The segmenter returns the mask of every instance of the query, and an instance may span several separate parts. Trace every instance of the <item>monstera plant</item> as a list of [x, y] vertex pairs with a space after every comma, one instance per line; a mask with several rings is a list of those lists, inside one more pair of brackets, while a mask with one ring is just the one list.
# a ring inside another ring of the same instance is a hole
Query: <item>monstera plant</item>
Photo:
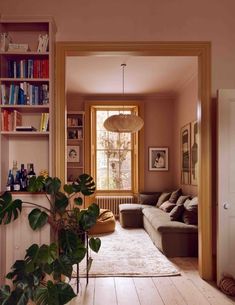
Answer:
[[[73, 265], [81, 262], [86, 255], [89, 246], [93, 251], [98, 252], [101, 244], [100, 239], [91, 237], [87, 245], [85, 241], [87, 232], [96, 222], [99, 212], [99, 207], [94, 203], [90, 205], [87, 209], [81, 209], [83, 202], [82, 195], [87, 196], [92, 195], [95, 191], [95, 183], [92, 177], [86, 174], [81, 174], [74, 183], [70, 185], [66, 184], [63, 188], [64, 192], [61, 191], [61, 181], [57, 178], [39, 176], [31, 178], [28, 190], [31, 192], [43, 192], [49, 202], [49, 208], [41, 206], [32, 202], [31, 204], [35, 207], [28, 216], [28, 220], [32, 230], [39, 230], [48, 223], [51, 227], [51, 230], [53, 234], [52, 243], [48, 245], [44, 244], [43, 245], [33, 244], [27, 249], [25, 257], [21, 260], [17, 260], [13, 265], [10, 272], [5, 277], [13, 281], [13, 286], [4, 285], [0, 289], [0, 305], [26, 305], [31, 301], [38, 305], [62, 305], [67, 303], [76, 296], [69, 282], [63, 280], [66, 278], [72, 279]], [[21, 214], [22, 208], [25, 202], [19, 199], [12, 200], [11, 193], [5, 192], [0, 197], [0, 224], [6, 225], [18, 218]]]

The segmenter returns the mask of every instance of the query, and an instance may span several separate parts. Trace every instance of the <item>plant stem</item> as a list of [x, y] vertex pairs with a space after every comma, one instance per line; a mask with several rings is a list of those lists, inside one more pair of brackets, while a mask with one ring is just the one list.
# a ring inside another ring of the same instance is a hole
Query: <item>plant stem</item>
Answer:
[[22, 201], [22, 203], [25, 203], [30, 204], [34, 206], [36, 206], [45, 210], [49, 212], [50, 213], [52, 213], [51, 210], [38, 204], [26, 201]]

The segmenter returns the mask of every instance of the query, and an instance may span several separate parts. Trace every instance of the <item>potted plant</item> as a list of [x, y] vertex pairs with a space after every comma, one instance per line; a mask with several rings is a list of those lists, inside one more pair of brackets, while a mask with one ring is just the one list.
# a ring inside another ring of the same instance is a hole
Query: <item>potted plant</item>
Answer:
[[[87, 232], [96, 222], [99, 212], [99, 207], [94, 203], [90, 205], [86, 210], [80, 208], [83, 203], [82, 195], [87, 196], [92, 195], [95, 191], [95, 183], [92, 177], [86, 174], [82, 174], [78, 178], [72, 185], [65, 184], [63, 188], [64, 192], [61, 191], [61, 181], [57, 178], [39, 176], [31, 178], [29, 184], [28, 191], [33, 192], [44, 192], [51, 207], [47, 208], [31, 202], [32, 206], [36, 206], [27, 217], [32, 230], [39, 230], [48, 223], [50, 224], [52, 233], [52, 243], [48, 245], [41, 245], [33, 244], [27, 249], [24, 259], [16, 261], [13, 265], [11, 270], [5, 277], [13, 281], [13, 288], [6, 284], [0, 288], [0, 305], [27, 305], [29, 301], [33, 301], [36, 305], [64, 305], [76, 296], [70, 284], [62, 280], [66, 277], [71, 279], [74, 264], [79, 264], [85, 256], [89, 246], [93, 251], [98, 252], [101, 244], [100, 239], [91, 237], [87, 245], [85, 241]], [[11, 193], [5, 192], [0, 197], [0, 224], [6, 225], [20, 216], [24, 202], [19, 199], [13, 200]]]

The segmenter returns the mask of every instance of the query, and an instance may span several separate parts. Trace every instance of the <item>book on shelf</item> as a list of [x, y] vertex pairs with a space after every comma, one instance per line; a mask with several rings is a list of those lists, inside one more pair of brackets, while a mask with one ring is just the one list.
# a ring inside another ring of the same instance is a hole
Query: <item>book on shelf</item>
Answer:
[[37, 52], [41, 53], [42, 52], [46, 52], [48, 49], [49, 42], [49, 38], [48, 34], [39, 34], [38, 41], [38, 45]]
[[29, 45], [25, 43], [9, 43], [8, 47], [8, 51], [19, 52], [25, 52], [29, 51]]
[[49, 103], [49, 85], [47, 84], [33, 85], [31, 83], [25, 82], [21, 82], [19, 85], [14, 83], [9, 84], [11, 85], [1, 84], [0, 88], [1, 92], [0, 99], [1, 97], [0, 103], [3, 105], [44, 105]]
[[21, 126], [22, 124], [22, 114], [16, 110], [12, 111], [11, 111], [4, 109], [1, 113], [1, 130], [4, 131], [14, 131], [16, 130], [16, 126]]
[[28, 59], [14, 60], [10, 59], [9, 61], [8, 59], [8, 70], [7, 70], [9, 79], [10, 78], [48, 78], [49, 76], [49, 60], [47, 59]]
[[48, 131], [49, 127], [49, 113], [42, 113], [41, 116], [40, 126], [40, 130], [41, 132], [45, 132]]
[[16, 131], [21, 131], [21, 132], [25, 131], [29, 131], [29, 132], [33, 131], [37, 131], [37, 129], [33, 126], [29, 125], [31, 126], [16, 126]]

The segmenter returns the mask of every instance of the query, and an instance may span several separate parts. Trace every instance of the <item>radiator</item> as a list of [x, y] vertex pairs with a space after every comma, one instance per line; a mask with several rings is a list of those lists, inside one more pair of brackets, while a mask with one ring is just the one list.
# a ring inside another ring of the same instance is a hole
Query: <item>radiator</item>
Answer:
[[99, 206], [100, 208], [104, 209], [108, 209], [112, 211], [116, 218], [117, 217], [119, 216], [119, 204], [128, 203], [134, 203], [134, 196], [96, 196], [96, 202]]

